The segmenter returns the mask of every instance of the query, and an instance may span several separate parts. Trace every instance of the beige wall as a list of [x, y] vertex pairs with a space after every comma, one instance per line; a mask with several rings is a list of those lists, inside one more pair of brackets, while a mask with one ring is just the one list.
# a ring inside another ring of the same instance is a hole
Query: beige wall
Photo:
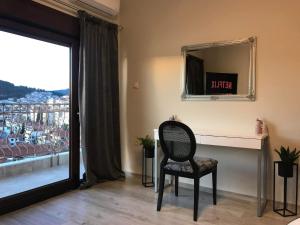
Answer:
[[[141, 149], [135, 145], [136, 137], [148, 134], [152, 135], [153, 129], [173, 114], [177, 114], [180, 119], [194, 128], [235, 133], [254, 133], [255, 119], [260, 117], [266, 120], [269, 126], [270, 138], [270, 160], [276, 158], [273, 149], [282, 145], [287, 145], [300, 148], [300, 108], [299, 104], [300, 94], [299, 84], [300, 80], [300, 0], [245, 0], [241, 1], [233, 0], [121, 0], [120, 22], [126, 28], [121, 32], [120, 75], [123, 167], [127, 171], [141, 173]], [[257, 52], [257, 100], [253, 102], [222, 102], [180, 101], [180, 79], [181, 75], [180, 52], [181, 46], [192, 44], [237, 39], [256, 35], [258, 39]], [[199, 148], [201, 154], [213, 156], [219, 160], [221, 169], [218, 175], [219, 189], [241, 193], [255, 195], [256, 161], [254, 152], [237, 149], [224, 149], [212, 147]], [[133, 89], [133, 85], [136, 80], [140, 83], [140, 89]], [[210, 186], [209, 180], [205, 179], [201, 184], [205, 186]], [[270, 173], [268, 183], [272, 182]]]

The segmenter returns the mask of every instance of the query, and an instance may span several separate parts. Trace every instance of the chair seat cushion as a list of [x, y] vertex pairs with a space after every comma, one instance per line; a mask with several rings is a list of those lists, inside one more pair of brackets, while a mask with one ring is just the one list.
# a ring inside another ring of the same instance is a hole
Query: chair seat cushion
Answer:
[[[165, 166], [164, 168], [167, 170], [170, 170], [178, 172], [193, 173], [193, 170], [191, 165], [189, 161], [181, 162], [177, 162], [169, 159], [169, 160]], [[211, 169], [217, 166], [218, 162], [217, 160], [209, 158], [203, 158], [198, 156], [194, 156], [194, 161], [195, 161], [199, 168], [199, 173], [202, 173]]]

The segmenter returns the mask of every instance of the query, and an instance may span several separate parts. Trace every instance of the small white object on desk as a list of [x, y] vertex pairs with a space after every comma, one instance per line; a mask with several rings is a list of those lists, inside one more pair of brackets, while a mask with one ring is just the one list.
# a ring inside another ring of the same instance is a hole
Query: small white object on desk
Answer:
[[263, 121], [257, 118], [256, 120], [256, 124], [255, 131], [256, 135], [259, 135], [263, 133], [262, 131], [263, 127]]

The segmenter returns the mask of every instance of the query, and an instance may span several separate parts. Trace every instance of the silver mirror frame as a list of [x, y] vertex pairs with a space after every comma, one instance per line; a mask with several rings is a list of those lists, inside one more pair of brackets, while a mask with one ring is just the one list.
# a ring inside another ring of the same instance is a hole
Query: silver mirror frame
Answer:
[[[195, 45], [183, 46], [181, 50], [182, 56], [182, 77], [181, 86], [182, 94], [181, 96], [182, 100], [201, 100], [208, 101], [206, 100], [240, 101], [255, 101], [256, 95], [255, 89], [256, 75], [256, 51], [257, 39], [254, 35], [253, 37], [242, 39], [231, 41], [214, 42], [210, 43], [199, 44]], [[207, 48], [214, 47], [231, 45], [238, 44], [242, 43], [250, 43], [250, 55], [249, 74], [248, 93], [245, 95], [188, 95], [186, 91], [186, 84], [185, 86], [186, 76], [185, 72], [186, 70], [186, 57], [187, 51]]]

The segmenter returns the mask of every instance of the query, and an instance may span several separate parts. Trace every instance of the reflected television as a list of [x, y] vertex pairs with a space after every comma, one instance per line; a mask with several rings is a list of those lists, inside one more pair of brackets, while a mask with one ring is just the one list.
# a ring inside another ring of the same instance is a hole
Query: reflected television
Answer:
[[206, 94], [209, 95], [232, 95], [237, 94], [237, 88], [238, 74], [236, 73], [222, 73], [210, 72], [206, 72]]

